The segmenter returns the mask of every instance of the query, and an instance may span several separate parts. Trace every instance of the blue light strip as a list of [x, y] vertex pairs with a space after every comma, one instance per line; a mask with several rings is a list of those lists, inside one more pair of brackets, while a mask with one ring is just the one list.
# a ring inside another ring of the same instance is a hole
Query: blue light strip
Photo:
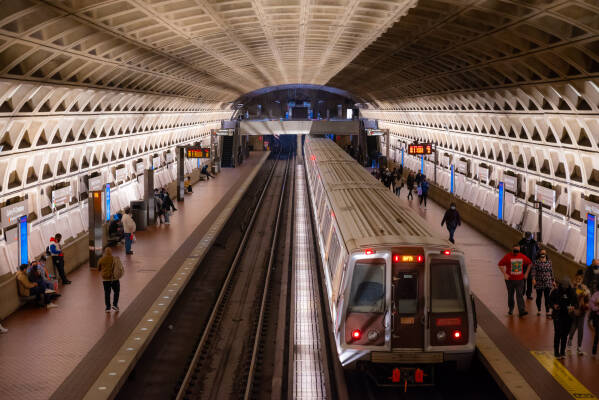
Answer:
[[454, 184], [455, 173], [454, 169], [454, 165], [451, 165], [450, 169], [451, 171], [451, 176], [450, 193], [453, 194], [454, 194], [455, 187]]
[[421, 173], [424, 174], [424, 156], [421, 156]]
[[28, 264], [29, 260], [28, 259], [28, 243], [27, 220], [27, 216], [23, 216], [19, 218], [19, 256], [20, 264]]
[[587, 239], [586, 248], [586, 266], [590, 265], [595, 257], [596, 245], [596, 229], [597, 225], [596, 220], [596, 216], [592, 214], [587, 214], [587, 234], [586, 241]]
[[504, 205], [504, 182], [499, 182], [499, 186], [498, 187], [499, 191], [498, 212], [498, 218], [499, 220], [503, 220]]
[[404, 165], [404, 149], [401, 149], [401, 164], [403, 168]]
[[106, 220], [107, 222], [110, 221], [111, 214], [110, 213], [110, 184], [107, 183], [105, 188], [105, 192], [106, 210]]

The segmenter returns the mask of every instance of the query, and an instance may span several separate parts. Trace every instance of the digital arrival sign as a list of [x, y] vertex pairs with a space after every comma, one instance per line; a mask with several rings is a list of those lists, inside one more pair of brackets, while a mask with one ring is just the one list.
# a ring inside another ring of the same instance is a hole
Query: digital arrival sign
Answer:
[[409, 144], [408, 147], [408, 154], [411, 155], [429, 155], [433, 153], [433, 151], [432, 144], [428, 143], [423, 143], [425, 144]]
[[186, 147], [186, 158], [210, 158], [211, 154], [210, 149], [209, 147]]

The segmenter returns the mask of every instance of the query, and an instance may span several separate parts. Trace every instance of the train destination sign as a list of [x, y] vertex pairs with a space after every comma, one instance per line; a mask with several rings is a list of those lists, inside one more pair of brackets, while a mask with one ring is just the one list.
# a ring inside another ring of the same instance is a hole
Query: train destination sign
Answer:
[[186, 150], [186, 158], [210, 158], [210, 148], [208, 147], [187, 147]]
[[412, 144], [408, 145], [408, 154], [413, 155], [429, 155], [433, 153], [432, 146], [433, 145], [429, 143], [426, 143], [422, 144]]

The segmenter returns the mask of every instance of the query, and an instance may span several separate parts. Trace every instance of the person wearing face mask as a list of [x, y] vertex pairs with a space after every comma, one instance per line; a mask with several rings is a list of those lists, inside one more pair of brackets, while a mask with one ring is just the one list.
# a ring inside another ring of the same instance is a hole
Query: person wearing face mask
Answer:
[[532, 282], [536, 291], [536, 303], [538, 311], [537, 315], [541, 314], [542, 299], [544, 297], [546, 316], [551, 317], [551, 308], [549, 302], [549, 296], [554, 284], [554, 277], [551, 260], [549, 260], [545, 249], [541, 249], [539, 256], [534, 262], [531, 270]]
[[554, 356], [557, 358], [565, 358], [565, 352], [568, 336], [572, 323], [572, 315], [576, 301], [576, 294], [574, 290], [571, 286], [569, 277], [561, 278], [557, 287], [553, 289], [550, 295], [550, 303], [553, 310], [554, 334]]
[[[539, 244], [535, 241], [531, 232], [526, 232], [524, 238], [520, 240], [519, 244], [520, 246], [520, 251], [526, 255], [530, 260], [536, 260], [539, 252]], [[532, 300], [532, 291], [533, 287], [532, 280], [532, 276], [529, 276], [525, 283], [525, 293], [528, 299], [528, 300]]]
[[456, 208], [456, 204], [452, 202], [449, 209], [445, 213], [441, 223], [441, 227], [445, 224], [447, 229], [449, 233], [449, 241], [455, 244], [454, 235], [457, 226], [461, 225], [461, 220], [460, 215]]
[[578, 341], [577, 351], [578, 355], [583, 355], [582, 346], [584, 327], [584, 323], [587, 311], [589, 310], [590, 292], [583, 282], [583, 270], [578, 270], [574, 280], [574, 288], [576, 295], [576, 304], [573, 313], [573, 322], [569, 333], [568, 346], [571, 348], [573, 344], [573, 337], [575, 332], [578, 331], [577, 339]]
[[524, 254], [520, 253], [520, 244], [513, 244], [512, 252], [507, 253], [498, 263], [499, 270], [503, 273], [508, 293], [508, 314], [513, 316], [514, 299], [515, 294], [520, 317], [527, 315], [528, 313], [525, 308], [523, 296], [524, 292], [524, 284], [530, 273], [531, 260]]
[[599, 290], [599, 259], [594, 259], [591, 264], [591, 265], [586, 268], [584, 275], [583, 282], [589, 289], [594, 290]]

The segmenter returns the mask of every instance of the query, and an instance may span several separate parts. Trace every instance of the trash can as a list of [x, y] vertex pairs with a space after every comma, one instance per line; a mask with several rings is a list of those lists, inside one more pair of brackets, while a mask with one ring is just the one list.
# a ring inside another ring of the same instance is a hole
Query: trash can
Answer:
[[132, 217], [136, 224], [136, 230], [145, 230], [147, 227], [147, 221], [148, 223], [147, 216], [148, 218], [146, 203], [142, 200], [137, 200], [135, 201], [131, 201], [130, 205]]
[[220, 172], [220, 160], [215, 160], [215, 161], [212, 165], [212, 173], [215, 174], [219, 174]]

